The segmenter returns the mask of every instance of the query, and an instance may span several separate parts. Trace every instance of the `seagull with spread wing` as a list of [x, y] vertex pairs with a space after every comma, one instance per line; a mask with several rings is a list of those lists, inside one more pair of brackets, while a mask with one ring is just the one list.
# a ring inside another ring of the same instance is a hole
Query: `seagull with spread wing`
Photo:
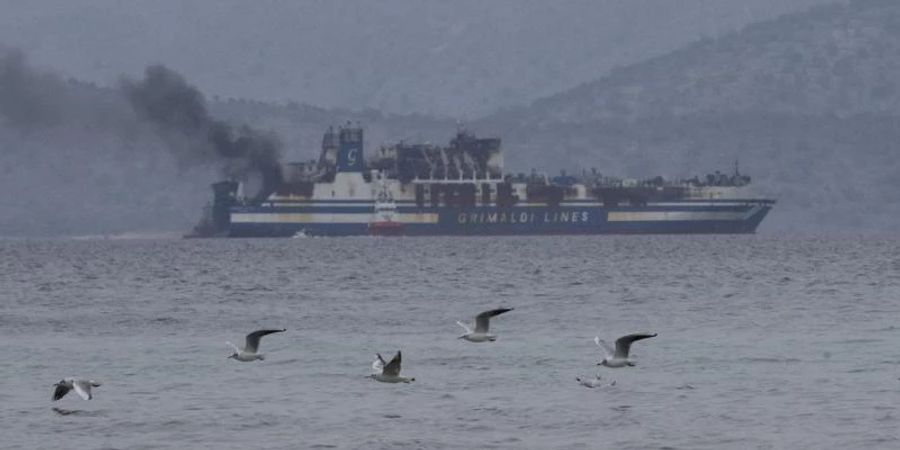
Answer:
[[72, 378], [66, 378], [53, 385], [55, 388], [52, 398], [53, 401], [57, 401], [63, 398], [69, 391], [74, 390], [83, 400], [91, 400], [92, 398], [91, 387], [99, 387], [101, 384], [93, 380], [88, 380]]
[[600, 339], [599, 336], [594, 339], [595, 344], [603, 350], [605, 355], [604, 359], [598, 365], [614, 368], [618, 368], [636, 365], [629, 359], [629, 353], [632, 343], [639, 340], [655, 337], [658, 334], [639, 333], [627, 335], [619, 338], [615, 341], [615, 350], [609, 347], [606, 342]]
[[388, 383], [409, 383], [416, 380], [414, 377], [405, 377], [400, 375], [402, 356], [400, 350], [387, 364], [380, 354], [376, 354], [376, 360], [372, 363], [373, 370], [376, 372], [369, 376], [377, 381]]
[[264, 360], [265, 358], [263, 354], [258, 353], [259, 346], [261, 338], [266, 335], [286, 331], [286, 329], [261, 329], [253, 332], [247, 335], [245, 341], [245, 345], [243, 349], [241, 349], [231, 343], [226, 341], [226, 343], [234, 349], [234, 353], [226, 357], [229, 358], [244, 362], [248, 362], [256, 360]]
[[484, 342], [493, 342], [498, 338], [494, 335], [489, 333], [490, 318], [513, 310], [513, 308], [499, 308], [480, 313], [475, 318], [475, 329], [474, 331], [461, 321], [457, 321], [457, 324], [465, 329], [465, 333], [457, 338], [477, 343]]

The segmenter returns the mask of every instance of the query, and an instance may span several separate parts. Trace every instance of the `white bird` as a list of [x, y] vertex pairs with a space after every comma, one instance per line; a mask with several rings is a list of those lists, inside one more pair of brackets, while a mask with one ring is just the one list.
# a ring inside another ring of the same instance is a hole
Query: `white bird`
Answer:
[[657, 336], [657, 334], [636, 333], [624, 336], [617, 339], [615, 343], [615, 350], [609, 347], [606, 342], [600, 339], [599, 336], [594, 339], [595, 344], [601, 348], [605, 352], [605, 357], [598, 365], [614, 368], [618, 368], [636, 365], [628, 358], [631, 344], [636, 341]]
[[409, 383], [416, 380], [414, 377], [406, 377], [400, 376], [401, 364], [401, 353], [399, 350], [396, 355], [392, 358], [390, 362], [386, 363], [380, 354], [376, 354], [376, 358], [371, 367], [377, 372], [369, 376], [378, 381], [388, 383]]
[[465, 329], [466, 333], [457, 338], [464, 339], [468, 341], [477, 343], [484, 342], [492, 342], [496, 340], [496, 336], [488, 333], [490, 318], [513, 310], [513, 308], [500, 308], [482, 312], [475, 317], [475, 329], [474, 331], [461, 321], [457, 321], [457, 324]]
[[265, 358], [263, 354], [257, 353], [259, 348], [260, 340], [263, 336], [274, 333], [287, 331], [285, 329], [265, 329], [252, 332], [246, 336], [244, 349], [241, 349], [226, 340], [226, 343], [234, 349], [234, 353], [226, 358], [232, 358], [244, 362], [248, 362], [256, 360], [264, 360]]
[[[590, 388], [594, 388], [602, 385], [601, 375], [598, 373], [593, 379], [587, 378], [576, 377], [576, 381], [577, 381], [583, 386]], [[616, 382], [614, 379], [613, 381], [609, 383], [609, 386], [615, 386]]]
[[101, 384], [93, 380], [89, 380], [70, 378], [66, 378], [53, 385], [55, 388], [52, 399], [53, 401], [57, 401], [64, 397], [69, 391], [74, 389], [77, 394], [84, 400], [91, 400], [92, 398], [91, 387], [99, 387]]

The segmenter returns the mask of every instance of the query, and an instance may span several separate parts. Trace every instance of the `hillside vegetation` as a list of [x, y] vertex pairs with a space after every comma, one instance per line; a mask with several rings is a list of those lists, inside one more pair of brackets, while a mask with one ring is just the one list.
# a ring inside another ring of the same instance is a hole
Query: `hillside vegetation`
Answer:
[[478, 126], [505, 135], [509, 161], [522, 170], [543, 166], [574, 168], [594, 165], [604, 172], [640, 176], [659, 174], [676, 177], [729, 168], [736, 159], [753, 175], [757, 189], [779, 198], [780, 204], [761, 230], [802, 231], [891, 231], [900, 227], [899, 127], [900, 123], [900, 1], [880, 0], [821, 7], [758, 24], [721, 38], [703, 40], [665, 56], [613, 71], [610, 75], [522, 108], [503, 111], [481, 121]]

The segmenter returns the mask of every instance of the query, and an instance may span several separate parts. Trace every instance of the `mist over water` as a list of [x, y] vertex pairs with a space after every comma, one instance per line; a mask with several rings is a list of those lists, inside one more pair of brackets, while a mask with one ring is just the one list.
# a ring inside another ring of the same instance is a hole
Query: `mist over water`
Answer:
[[[644, 237], [602, 237], [381, 239], [0, 241], [0, 339], [15, 353], [0, 369], [4, 448], [560, 448], [682, 448], [686, 449], [759, 448], [897, 448], [900, 353], [896, 318], [900, 308], [900, 241], [895, 237], [804, 238], [749, 236]], [[573, 378], [597, 373], [599, 354], [591, 340], [596, 335], [609, 339], [635, 331], [656, 331], [660, 336], [633, 345], [634, 369], [602, 371], [604, 378], [618, 380], [614, 388], [585, 389]], [[472, 344], [456, 339], [461, 330], [454, 322], [499, 305], [516, 308], [490, 324], [500, 338], [492, 344]], [[285, 327], [289, 330], [263, 339], [264, 362], [241, 364], [227, 359], [225, 340], [240, 341], [245, 333], [261, 327]], [[375, 352], [390, 353], [403, 349], [403, 373], [417, 378], [410, 385], [385, 385], [366, 378]], [[51, 385], [64, 376], [86, 376], [103, 382], [90, 403], [73, 397], [50, 403]], [[61, 416], [50, 407], [78, 412]]]

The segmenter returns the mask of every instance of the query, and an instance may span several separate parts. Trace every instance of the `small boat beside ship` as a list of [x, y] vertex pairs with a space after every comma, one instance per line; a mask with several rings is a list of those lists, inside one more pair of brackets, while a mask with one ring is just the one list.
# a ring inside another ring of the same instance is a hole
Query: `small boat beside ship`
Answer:
[[369, 223], [368, 234], [376, 236], [398, 236], [404, 234], [404, 224], [397, 219], [397, 207], [385, 183], [383, 187], [379, 193], [374, 206], [374, 213], [372, 219]]

